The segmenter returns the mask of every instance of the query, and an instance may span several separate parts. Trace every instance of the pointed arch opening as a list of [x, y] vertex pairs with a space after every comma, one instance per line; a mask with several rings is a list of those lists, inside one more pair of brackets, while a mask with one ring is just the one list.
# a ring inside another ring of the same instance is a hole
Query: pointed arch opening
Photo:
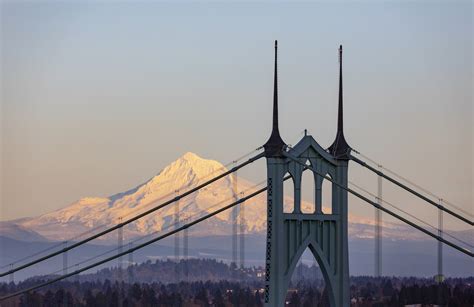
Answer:
[[[325, 214], [332, 214], [333, 212], [333, 183], [325, 178], [323, 178], [321, 192], [322, 193], [321, 198], [322, 212]], [[332, 178], [329, 173], [325, 176]]]
[[[291, 178], [283, 182], [283, 212], [286, 213], [293, 213], [295, 208], [294, 201], [295, 186], [294, 181], [292, 176]], [[287, 172], [284, 176], [285, 177], [289, 175], [291, 175]]]
[[314, 174], [311, 170], [307, 170], [303, 171], [301, 181], [301, 212], [305, 214], [311, 214], [315, 213], [316, 208], [315, 203], [315, 181]]
[[328, 293], [324, 276], [319, 265], [309, 247], [306, 248], [295, 267], [292, 275], [289, 281], [285, 302], [285, 306], [330, 306]]

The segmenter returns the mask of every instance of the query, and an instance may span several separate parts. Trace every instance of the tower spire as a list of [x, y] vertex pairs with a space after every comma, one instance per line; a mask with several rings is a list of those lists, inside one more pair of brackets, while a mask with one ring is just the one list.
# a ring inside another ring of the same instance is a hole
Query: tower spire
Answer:
[[342, 51], [343, 53], [342, 45], [340, 45], [339, 50], [339, 86], [338, 109], [338, 120], [336, 138], [332, 145], [328, 149], [330, 153], [334, 156], [339, 159], [348, 159], [349, 153], [351, 149], [347, 143], [344, 136], [343, 127], [343, 87], [342, 64]]
[[342, 45], [340, 45], [339, 50], [339, 87], [338, 108], [338, 133], [344, 134], [343, 133], [343, 84], [342, 77], [343, 79], [342, 72]]
[[275, 132], [279, 135], [278, 114], [278, 77], [277, 62], [277, 58], [278, 54], [277, 51], [278, 47], [278, 43], [276, 39], [275, 41], [275, 45], [274, 66], [274, 82], [273, 103], [273, 122], [272, 133]]
[[278, 116], [278, 82], [277, 59], [277, 52], [278, 44], [276, 39], [275, 42], [275, 47], [274, 70], [274, 82], [273, 105], [272, 132], [270, 137], [264, 146], [266, 157], [272, 157], [281, 156], [281, 152], [286, 145], [282, 139], [279, 133]]

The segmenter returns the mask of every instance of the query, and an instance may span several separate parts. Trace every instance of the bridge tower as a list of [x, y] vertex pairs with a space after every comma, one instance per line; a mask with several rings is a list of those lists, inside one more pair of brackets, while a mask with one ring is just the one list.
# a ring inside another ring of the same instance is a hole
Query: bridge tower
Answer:
[[[273, 124], [271, 136], [264, 146], [267, 163], [267, 227], [264, 306], [284, 306], [285, 299], [290, 280], [297, 263], [305, 250], [309, 248], [319, 265], [325, 279], [331, 307], [349, 307], [348, 221], [348, 200], [347, 191], [333, 184], [332, 187], [331, 214], [324, 214], [322, 210], [322, 185], [324, 178], [315, 172], [328, 175], [335, 181], [347, 188], [348, 181], [348, 164], [350, 148], [344, 137], [343, 130], [342, 75], [342, 45], [339, 49], [340, 72], [339, 85], [338, 126], [335, 142], [325, 151], [310, 135], [305, 135], [294, 148], [289, 148], [281, 138], [278, 125], [277, 43], [275, 40], [275, 60], [273, 114]], [[315, 180], [315, 211], [310, 213], [303, 213], [301, 209], [301, 181], [304, 170], [312, 172]], [[289, 174], [294, 185], [294, 204], [292, 212], [284, 212], [284, 178]]]

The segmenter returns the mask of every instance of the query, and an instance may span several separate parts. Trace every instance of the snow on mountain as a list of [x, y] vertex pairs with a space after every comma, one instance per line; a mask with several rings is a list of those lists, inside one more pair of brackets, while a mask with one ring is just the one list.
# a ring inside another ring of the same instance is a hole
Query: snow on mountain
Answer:
[[[226, 171], [225, 167], [217, 161], [203, 159], [195, 154], [188, 152], [165, 168], [158, 174], [145, 183], [129, 191], [104, 198], [91, 197], [83, 198], [67, 207], [58, 210], [23, 222], [22, 226], [35, 231], [51, 240], [65, 240], [83, 232], [105, 225], [110, 226], [135, 215], [174, 197], [179, 193], [190, 189], [220, 173]], [[233, 176], [228, 176], [215, 182], [203, 189], [180, 200], [179, 205], [181, 209], [180, 219], [193, 218], [218, 209], [214, 204], [224, 205], [236, 199], [233, 187]], [[170, 205], [139, 220], [127, 226], [124, 230], [124, 237], [135, 237], [166, 229], [173, 226], [176, 205]], [[218, 215], [213, 219], [190, 229], [190, 233], [195, 235], [212, 233], [217, 234], [228, 234], [231, 217], [231, 209]], [[261, 231], [265, 226], [265, 221], [262, 217], [264, 208], [260, 206], [248, 206], [246, 213], [248, 217], [247, 227], [250, 232]], [[252, 184], [240, 178], [238, 178], [238, 191], [247, 190]], [[264, 204], [264, 196], [251, 201], [259, 204]]]
[[[219, 162], [202, 158], [193, 153], [188, 152], [165, 168], [158, 174], [145, 183], [125, 192], [116, 194], [106, 198], [94, 197], [83, 198], [67, 207], [33, 218], [23, 220], [16, 224], [22, 229], [31, 231], [50, 240], [61, 241], [76, 238], [79, 234], [96, 229], [104, 229], [120, 222], [175, 197], [178, 193], [186, 191], [225, 171], [225, 167]], [[234, 189], [234, 176], [227, 176], [196, 192], [180, 200], [180, 220], [192, 219], [201, 216], [235, 200], [236, 196]], [[124, 227], [124, 235], [125, 239], [168, 230], [173, 228], [176, 205], [170, 205], [138, 220]], [[263, 233], [266, 228], [266, 194], [263, 193], [246, 202], [245, 207], [246, 233]], [[194, 236], [223, 235], [231, 233], [232, 216], [232, 208], [219, 214], [215, 217], [190, 228], [189, 233]], [[373, 221], [368, 221], [356, 216], [350, 215], [350, 222], [349, 231], [351, 236], [361, 238], [373, 236]], [[405, 227], [397, 224], [385, 223], [383, 234], [395, 238], [413, 238], [415, 234]], [[239, 176], [237, 188], [237, 192], [248, 191], [255, 185]], [[116, 241], [116, 232], [101, 239]], [[302, 206], [307, 208], [311, 206], [308, 202], [303, 202]], [[286, 198], [285, 203], [292, 199]]]

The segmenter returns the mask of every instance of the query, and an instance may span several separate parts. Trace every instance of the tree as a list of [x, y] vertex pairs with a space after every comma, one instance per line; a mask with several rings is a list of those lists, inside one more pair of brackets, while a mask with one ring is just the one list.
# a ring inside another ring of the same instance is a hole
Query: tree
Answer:
[[257, 291], [259, 290], [255, 291], [255, 306], [259, 307], [263, 305], [262, 302], [261, 296], [259, 291]]
[[21, 297], [20, 302], [20, 307], [26, 307], [37, 306], [41, 306], [41, 296], [37, 294], [39, 293], [33, 292], [34, 293], [28, 292]]
[[133, 299], [137, 301], [139, 301], [141, 299], [142, 295], [142, 291], [140, 285], [136, 283], [134, 283], [130, 290], [130, 294]]
[[86, 306], [94, 306], [95, 304], [95, 298], [90, 290], [87, 290], [84, 296], [84, 299]]
[[321, 299], [318, 305], [319, 306], [330, 306], [329, 301], [329, 296], [327, 287], [325, 287], [323, 291]]
[[205, 307], [209, 306], [209, 300], [207, 292], [202, 286], [194, 298], [194, 302], [200, 305], [201, 306]]
[[54, 302], [54, 297], [53, 293], [49, 290], [45, 293], [44, 297], [43, 306], [46, 307], [55, 307]]
[[224, 300], [221, 290], [218, 287], [217, 289], [213, 294], [213, 305], [216, 307], [225, 307]]
[[300, 298], [297, 291], [296, 291], [292, 293], [289, 303], [289, 306], [293, 307], [297, 307], [300, 306]]
[[141, 301], [143, 302], [144, 306], [154, 306], [158, 305], [158, 300], [157, 300], [155, 291], [150, 287], [145, 287], [143, 290], [142, 300]]
[[95, 295], [94, 304], [91, 306], [107, 306], [107, 299], [103, 292], [101, 291], [100, 291]]
[[391, 297], [393, 295], [394, 291], [392, 283], [390, 279], [388, 279], [384, 281], [382, 289], [383, 296], [387, 296]]

